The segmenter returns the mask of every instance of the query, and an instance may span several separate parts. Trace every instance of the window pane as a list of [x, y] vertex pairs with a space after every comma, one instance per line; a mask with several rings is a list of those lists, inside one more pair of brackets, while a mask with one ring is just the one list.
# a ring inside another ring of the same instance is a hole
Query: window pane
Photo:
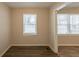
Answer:
[[68, 16], [69, 15], [63, 14], [58, 14], [57, 17], [57, 23], [60, 24], [67, 24]]
[[65, 14], [59, 14], [57, 17], [57, 21], [58, 27], [57, 25], [58, 30], [58, 34], [79, 34], [79, 15], [74, 14], [70, 15], [72, 14], [69, 15]]
[[24, 15], [25, 20], [24, 18], [24, 24], [36, 24], [36, 15]]
[[24, 25], [24, 32], [27, 33], [36, 33], [35, 25]]
[[36, 15], [30, 14], [25, 14], [24, 17], [24, 22], [23, 20], [24, 24], [24, 33], [36, 33]]
[[75, 34], [79, 34], [79, 15], [71, 15], [70, 18], [71, 16], [70, 21], [70, 22], [71, 26], [70, 24], [71, 33]]
[[33, 15], [32, 17], [31, 15], [30, 24], [36, 24], [36, 15]]
[[67, 34], [68, 33], [67, 26], [68, 25], [58, 25], [58, 34]]
[[68, 32], [68, 22], [69, 16], [66, 14], [58, 14], [57, 17], [57, 26], [58, 24], [57, 28], [59, 28], [57, 30], [58, 34], [67, 34]]

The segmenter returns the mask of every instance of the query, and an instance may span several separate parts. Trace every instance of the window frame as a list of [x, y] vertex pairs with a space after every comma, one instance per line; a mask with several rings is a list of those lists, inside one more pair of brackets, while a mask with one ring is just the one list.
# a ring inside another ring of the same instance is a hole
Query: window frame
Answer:
[[[26, 36], [31, 36], [38, 35], [37, 24], [37, 14], [33, 14], [29, 13], [30, 14], [25, 13], [27, 14], [23, 14], [23, 35]], [[25, 33], [24, 30], [24, 19], [25, 19], [24, 15], [36, 15], [36, 22], [35, 27], [36, 33]]]
[[[78, 34], [72, 33], [69, 32], [68, 34], [58, 34], [58, 20], [56, 19], [56, 33], [58, 36], [79, 36], [79, 33]], [[74, 14], [74, 13], [71, 13], [71, 14], [68, 13], [59, 13], [59, 14], [63, 14], [64, 16], [66, 14], [70, 16], [70, 15], [79, 15], [79, 14]], [[68, 24], [68, 27], [70, 26], [70, 24]], [[68, 29], [70, 29], [69, 27]], [[59, 15], [57, 14], [57, 15]], [[68, 22], [69, 22], [70, 20]], [[69, 17], [70, 18], [70, 17]], [[68, 31], [69, 31], [69, 30]]]

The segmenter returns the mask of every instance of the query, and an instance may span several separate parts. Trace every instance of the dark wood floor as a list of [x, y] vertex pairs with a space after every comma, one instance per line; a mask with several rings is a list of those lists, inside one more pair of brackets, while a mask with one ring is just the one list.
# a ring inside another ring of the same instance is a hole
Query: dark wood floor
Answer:
[[79, 47], [77, 46], [59, 46], [58, 51], [59, 49], [59, 51], [58, 55], [53, 52], [52, 51], [48, 46], [13, 46], [2, 56], [5, 57], [58, 57], [59, 54], [59, 57], [79, 57]]
[[54, 57], [59, 56], [53, 52], [52, 51], [48, 46], [13, 46], [2, 56], [5, 57]]
[[79, 57], [79, 46], [59, 46], [59, 56], [62, 57]]

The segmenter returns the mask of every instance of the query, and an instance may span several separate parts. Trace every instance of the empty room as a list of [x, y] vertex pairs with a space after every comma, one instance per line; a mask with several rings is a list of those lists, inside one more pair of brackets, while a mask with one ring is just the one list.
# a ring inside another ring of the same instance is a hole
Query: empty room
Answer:
[[79, 57], [79, 2], [0, 2], [0, 56], [3, 57]]

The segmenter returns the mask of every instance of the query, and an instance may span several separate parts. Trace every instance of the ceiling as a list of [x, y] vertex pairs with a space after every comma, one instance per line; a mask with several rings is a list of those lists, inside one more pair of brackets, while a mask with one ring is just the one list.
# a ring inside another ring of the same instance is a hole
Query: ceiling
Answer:
[[6, 2], [4, 3], [10, 7], [49, 7], [53, 6], [58, 3], [60, 2]]
[[[14, 8], [17, 7], [55, 7], [58, 3], [58, 5], [64, 3], [62, 2], [3, 2], [10, 7]], [[65, 7], [79, 7], [79, 2], [73, 2], [71, 3]]]
[[73, 2], [66, 7], [79, 7], [79, 2]]

